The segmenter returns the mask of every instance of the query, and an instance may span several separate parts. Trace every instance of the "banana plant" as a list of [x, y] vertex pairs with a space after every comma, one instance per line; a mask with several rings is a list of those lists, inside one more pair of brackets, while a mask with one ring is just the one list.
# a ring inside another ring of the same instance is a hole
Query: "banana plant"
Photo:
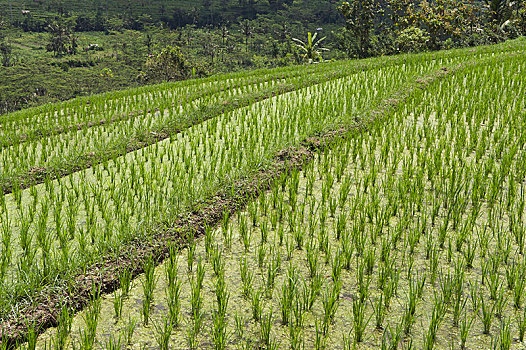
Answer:
[[324, 37], [316, 40], [318, 32], [312, 35], [312, 33], [308, 31], [308, 38], [306, 43], [301, 40], [296, 38], [292, 38], [298, 48], [303, 51], [303, 57], [308, 63], [312, 63], [316, 61], [323, 61], [322, 54], [323, 51], [330, 51], [327, 48], [319, 47], [321, 42], [327, 37]]

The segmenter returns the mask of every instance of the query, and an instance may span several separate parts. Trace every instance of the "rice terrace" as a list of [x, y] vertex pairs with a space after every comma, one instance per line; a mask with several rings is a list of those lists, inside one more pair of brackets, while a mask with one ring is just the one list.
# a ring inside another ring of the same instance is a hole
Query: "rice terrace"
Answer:
[[47, 104], [1, 115], [0, 127], [0, 349], [525, 349], [526, 311], [526, 40], [520, 38], [493, 45], [254, 70], [138, 87]]

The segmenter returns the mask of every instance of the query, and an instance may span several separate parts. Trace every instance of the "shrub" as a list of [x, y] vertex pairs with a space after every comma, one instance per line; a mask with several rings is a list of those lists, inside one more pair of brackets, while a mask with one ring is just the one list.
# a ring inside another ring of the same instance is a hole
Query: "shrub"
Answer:
[[423, 50], [426, 46], [430, 38], [427, 32], [417, 27], [412, 26], [403, 30], [396, 39], [395, 42], [397, 47], [400, 52], [418, 52]]

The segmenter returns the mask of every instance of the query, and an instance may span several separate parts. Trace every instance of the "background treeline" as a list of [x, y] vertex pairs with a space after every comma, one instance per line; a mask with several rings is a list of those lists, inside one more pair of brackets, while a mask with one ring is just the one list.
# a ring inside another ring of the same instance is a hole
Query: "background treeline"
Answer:
[[100, 31], [120, 27], [138, 30], [143, 29], [146, 24], [153, 22], [157, 23], [161, 22], [173, 30], [187, 25], [206, 26], [218, 26], [231, 22], [236, 22], [242, 19], [255, 19], [259, 16], [271, 15], [277, 22], [288, 21], [300, 21], [312, 24], [341, 23], [341, 17], [338, 13], [337, 7], [341, 2], [332, 0], [125, 0], [88, 0], [80, 2], [72, 0], [0, 0], [0, 9], [4, 16], [8, 16], [10, 21], [18, 26], [31, 31], [46, 31], [49, 21], [57, 15], [76, 15], [75, 31]]
[[[0, 0], [0, 113], [53, 101], [68, 99], [76, 96], [167, 80], [181, 79], [240, 69], [279, 66], [302, 62], [323, 55], [323, 59], [358, 58], [402, 52], [428, 50], [494, 43], [526, 33], [526, 0], [358, 0], [347, 2], [336, 0], [90, 0], [83, 1], [63, 0]], [[317, 39], [327, 37], [318, 47], [323, 46], [327, 51], [309, 47], [307, 32], [318, 33]], [[300, 38], [305, 44], [298, 44], [293, 38]]]

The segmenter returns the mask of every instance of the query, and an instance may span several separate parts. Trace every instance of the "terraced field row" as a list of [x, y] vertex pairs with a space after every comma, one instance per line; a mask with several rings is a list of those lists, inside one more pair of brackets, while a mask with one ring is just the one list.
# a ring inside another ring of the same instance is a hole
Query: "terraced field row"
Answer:
[[[462, 341], [459, 327], [487, 325], [503, 344], [507, 332], [520, 331], [505, 318], [497, 331], [495, 317], [514, 315], [500, 277], [516, 274], [506, 280], [520, 281], [522, 265], [510, 237], [514, 237], [518, 254], [522, 254], [519, 224], [525, 211], [522, 192], [526, 155], [523, 132], [525, 101], [523, 95], [523, 40], [495, 47], [339, 64], [336, 75], [320, 71], [308, 84], [299, 82], [299, 88], [208, 118], [161, 141], [121, 156], [116, 155], [91, 168], [23, 190], [13, 186], [13, 193], [0, 196], [1, 234], [0, 296], [3, 330], [20, 327], [20, 317], [38, 309], [44, 294], [67, 295], [68, 284], [83, 270], [140, 242], [153, 241], [161, 224], [170, 229], [187, 213], [200, 210], [201, 203], [239, 179], [272, 167], [276, 154], [312, 136], [336, 129], [343, 137], [333, 150], [322, 152], [303, 169], [277, 179], [273, 187], [231, 220], [224, 218], [220, 229], [208, 228], [202, 243], [190, 237], [190, 247], [178, 254], [174, 245], [167, 263], [156, 270], [157, 256], [146, 259], [140, 269], [147, 273], [129, 287], [133, 273], [123, 269], [120, 278], [122, 289], [102, 299], [96, 294], [86, 311], [72, 322], [67, 298], [63, 300], [58, 327], [42, 338], [54, 347], [93, 347], [96, 338], [104, 348], [120, 340], [105, 336], [121, 332], [121, 339], [134, 347], [297, 348], [337, 348], [357, 344], [369, 348], [407, 346], [430, 348]], [[364, 126], [366, 131], [348, 134], [346, 130]], [[487, 321], [488, 305], [492, 305], [492, 321]], [[116, 318], [103, 318], [111, 307]], [[115, 134], [112, 143], [126, 138], [121, 134]], [[489, 340], [483, 336], [475, 339], [485, 345]]]
[[[109, 122], [115, 119], [141, 114], [145, 112], [163, 109], [173, 109], [176, 105], [191, 101], [200, 97], [212, 95], [234, 89], [241, 89], [253, 84], [261, 84], [283, 80], [301, 75], [300, 69], [287, 67], [270, 71], [258, 71], [251, 73], [222, 75], [211, 78], [188, 80], [175, 83], [167, 83], [137, 88], [130, 90], [111, 92], [99, 95], [75, 99], [61, 103], [45, 105], [40, 107], [24, 110], [11, 114], [2, 121], [2, 128], [3, 145], [15, 143], [19, 140], [31, 139], [32, 137], [43, 136], [55, 130], [65, 130], [69, 127], [93, 124], [104, 121]], [[310, 73], [314, 72], [313, 66], [305, 69]]]
[[332, 75], [307, 69], [312, 75], [306, 78], [294, 72], [276, 77], [276, 73], [249, 78], [241, 77], [235, 80], [230, 79], [223, 81], [224, 90], [206, 83], [189, 86], [193, 89], [175, 87], [171, 89], [163, 85], [162, 89], [150, 93], [106, 101], [105, 96], [91, 99], [99, 102], [68, 107], [26, 118], [27, 129], [17, 120], [2, 125], [4, 141], [0, 156], [2, 167], [1, 179], [6, 190], [18, 185], [17, 180], [23, 183], [25, 175], [37, 172], [44, 177], [71, 167], [81, 167], [79, 160], [86, 160], [92, 153], [118, 155], [131, 143], [153, 138], [153, 142], [161, 135], [166, 138], [171, 134], [206, 119], [248, 103], [258, 98], [267, 98], [274, 95], [312, 84], [319, 79], [329, 79], [337, 77], [336, 67], [327, 66], [327, 71], [336, 73]]
[[[135, 89], [128, 94], [121, 92], [111, 93], [13, 113], [2, 118], [0, 130], [0, 185], [7, 194], [16, 187], [25, 188], [44, 181], [47, 177], [54, 179], [91, 166], [99, 161], [116, 157], [166, 138], [190, 126], [220, 114], [255, 102], [262, 99], [345, 76], [360, 70], [373, 70], [383, 66], [403, 65], [407, 58], [401, 57], [375, 59], [363, 62], [337, 62], [297, 68], [289, 68], [252, 72], [246, 75], [236, 74], [201, 80], [195, 80]], [[446, 65], [451, 61], [459, 61], [467, 54], [463, 51], [449, 53], [439, 58]], [[479, 58], [493, 54], [492, 50], [479, 50]], [[420, 59], [431, 59], [421, 54]]]

